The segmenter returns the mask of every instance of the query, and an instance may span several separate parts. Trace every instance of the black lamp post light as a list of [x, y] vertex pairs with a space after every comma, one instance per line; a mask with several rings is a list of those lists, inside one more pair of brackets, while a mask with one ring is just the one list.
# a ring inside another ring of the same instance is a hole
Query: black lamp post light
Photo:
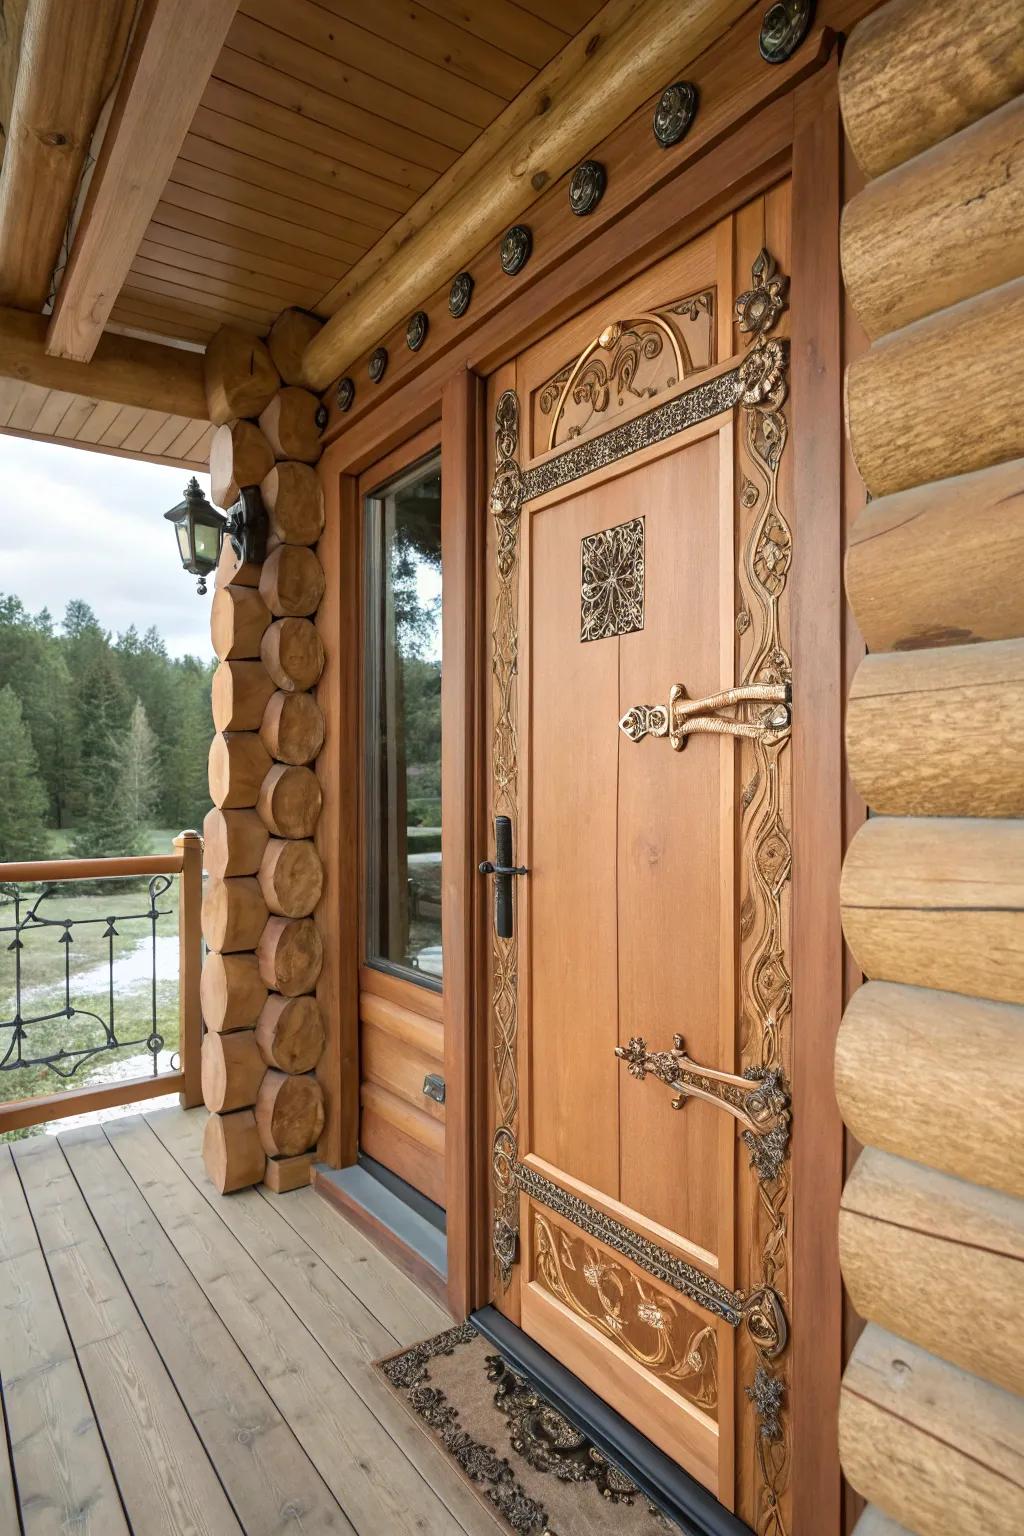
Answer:
[[225, 516], [208, 501], [196, 478], [192, 476], [186, 488], [184, 500], [163, 515], [174, 525], [181, 562], [185, 571], [197, 577], [197, 593], [204, 596], [207, 591], [206, 577], [217, 567], [225, 534], [229, 537], [239, 562], [262, 562], [266, 548], [266, 515], [257, 486], [242, 488], [238, 499]]

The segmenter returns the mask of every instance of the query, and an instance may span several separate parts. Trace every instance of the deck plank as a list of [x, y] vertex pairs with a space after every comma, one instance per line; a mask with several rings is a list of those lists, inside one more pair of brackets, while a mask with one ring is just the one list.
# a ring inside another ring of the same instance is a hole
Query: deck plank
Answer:
[[[226, 1224], [238, 1196], [213, 1208], [141, 1116], [110, 1121], [105, 1128], [112, 1146], [145, 1193], [146, 1199], [225, 1323], [237, 1340], [360, 1535], [451, 1536], [454, 1516], [400, 1449], [363, 1400], [362, 1391], [349, 1381]], [[472, 1518], [479, 1523], [480, 1504], [473, 1499]]]
[[299, 1236], [380, 1319], [397, 1340], [400, 1347], [407, 1347], [451, 1327], [456, 1319], [384, 1255], [360, 1230], [340, 1216], [339, 1212], [310, 1187], [279, 1195], [260, 1185], [258, 1192]]
[[93, 1404], [131, 1526], [147, 1536], [239, 1536], [241, 1528], [168, 1373], [106, 1248], [58, 1143], [48, 1136], [15, 1144], [14, 1159], [63, 1313]]
[[1, 1147], [4, 1226], [11, 1222], [16, 1234], [13, 1252], [0, 1263], [0, 1372], [25, 1536], [60, 1536], [72, 1530], [79, 1536], [129, 1536], [129, 1529], [89, 1398], [40, 1246], [28, 1250], [24, 1240], [31, 1219], [8, 1146]]
[[456, 1519], [473, 1529], [493, 1530], [489, 1517], [481, 1522], [481, 1504], [456, 1471], [397, 1402], [373, 1366], [373, 1361], [399, 1349], [402, 1343], [385, 1330], [339, 1278], [255, 1190], [240, 1192], [225, 1202], [206, 1175], [193, 1118], [176, 1108], [152, 1112], [145, 1117], [150, 1129], [218, 1219], [223, 1222], [359, 1396], [359, 1400], [412, 1463]]
[[176, 1388], [212, 1459], [248, 1536], [346, 1536], [353, 1529], [205, 1295], [98, 1126], [62, 1134], [60, 1144], [90, 1211], [159, 1353], [172, 1367]]

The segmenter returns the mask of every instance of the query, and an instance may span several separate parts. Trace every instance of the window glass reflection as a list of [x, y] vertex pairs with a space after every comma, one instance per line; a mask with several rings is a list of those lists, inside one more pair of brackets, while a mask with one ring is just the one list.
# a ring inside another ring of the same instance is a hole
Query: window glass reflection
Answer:
[[370, 963], [406, 971], [428, 984], [439, 985], [442, 974], [441, 921], [441, 538], [440, 469], [435, 457], [367, 500], [367, 738], [368, 742], [367, 825], [367, 957]]

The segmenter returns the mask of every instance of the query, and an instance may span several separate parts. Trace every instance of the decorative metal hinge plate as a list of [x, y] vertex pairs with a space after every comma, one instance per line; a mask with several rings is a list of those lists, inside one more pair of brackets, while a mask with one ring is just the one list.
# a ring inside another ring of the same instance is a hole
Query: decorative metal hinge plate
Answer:
[[[690, 699], [683, 684], [676, 684], [671, 688], [668, 706], [644, 704], [631, 707], [619, 720], [619, 728], [632, 742], [638, 742], [646, 736], [668, 737], [674, 750], [682, 751], [690, 735], [714, 734], [771, 741], [783, 740], [789, 733], [791, 722], [791, 684], [780, 683], [737, 686], [701, 699]], [[719, 711], [744, 704], [761, 704], [767, 707], [758, 711], [755, 717], [728, 718]]]
[[682, 1035], [673, 1036], [673, 1049], [662, 1052], [649, 1051], [643, 1037], [632, 1037], [626, 1046], [615, 1047], [616, 1056], [627, 1063], [630, 1074], [642, 1081], [649, 1073], [677, 1092], [671, 1107], [682, 1110], [689, 1098], [699, 1098], [728, 1112], [743, 1126], [742, 1138], [751, 1154], [751, 1164], [762, 1183], [777, 1179], [788, 1149], [790, 1118], [790, 1097], [780, 1071], [749, 1067], [743, 1077], [701, 1066], [686, 1054]]

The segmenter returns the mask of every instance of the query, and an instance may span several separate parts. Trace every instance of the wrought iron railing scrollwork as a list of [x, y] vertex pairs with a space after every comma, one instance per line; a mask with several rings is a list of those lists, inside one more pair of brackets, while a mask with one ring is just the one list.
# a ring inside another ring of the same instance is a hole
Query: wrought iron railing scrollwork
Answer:
[[[166, 1043], [159, 1027], [157, 956], [158, 920], [172, 915], [172, 907], [158, 905], [172, 886], [174, 876], [160, 873], [149, 878], [146, 888], [148, 900], [143, 910], [113, 912], [103, 916], [58, 916], [53, 910], [63, 888], [55, 883], [44, 883], [39, 892], [26, 897], [20, 884], [0, 883], [0, 901], [11, 901], [13, 922], [0, 920], [0, 945], [13, 955], [14, 988], [12, 1017], [0, 1019], [0, 1073], [9, 1073], [40, 1066], [64, 1081], [73, 1078], [86, 1065], [107, 1054], [132, 1049], [146, 1052], [152, 1060], [152, 1076], [160, 1072], [159, 1056]], [[116, 965], [115, 941], [121, 934], [118, 925], [145, 921], [149, 928], [150, 968], [149, 1033], [123, 1039], [119, 1034], [119, 1002], [115, 980]], [[71, 961], [76, 931], [104, 925], [102, 938], [106, 940], [107, 1015], [82, 1005]], [[40, 983], [26, 988], [23, 960], [26, 938], [49, 931], [63, 952], [61, 958], [63, 1003], [34, 1012], [28, 999], [44, 990]], [[95, 1028], [95, 1043], [40, 1051], [32, 1049], [32, 1032], [58, 1020], [91, 1020]], [[126, 899], [117, 905], [130, 905]]]

